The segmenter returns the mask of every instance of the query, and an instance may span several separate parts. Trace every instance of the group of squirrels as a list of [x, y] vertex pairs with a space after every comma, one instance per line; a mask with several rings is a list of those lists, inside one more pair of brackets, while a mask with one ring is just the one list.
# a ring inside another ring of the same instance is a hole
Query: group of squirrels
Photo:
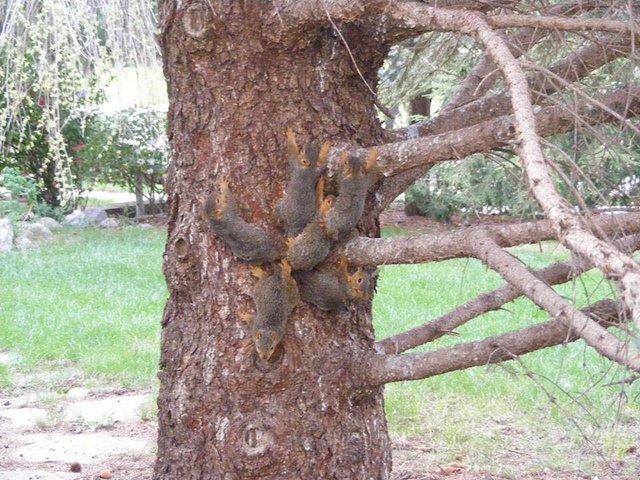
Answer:
[[[270, 360], [284, 336], [287, 319], [301, 299], [325, 311], [337, 311], [350, 301], [365, 300], [370, 294], [369, 276], [361, 268], [350, 274], [346, 258], [341, 255], [337, 269], [324, 264], [334, 244], [344, 242], [349, 237], [363, 213], [368, 190], [378, 179], [377, 150], [373, 149], [366, 161], [348, 154], [343, 154], [337, 181], [337, 195], [324, 195], [324, 176], [330, 144], [311, 143], [300, 149], [290, 128], [287, 132], [287, 150], [289, 177], [284, 194], [274, 209], [274, 221], [285, 232], [286, 244], [270, 235], [258, 225], [245, 221], [226, 180], [221, 180], [214, 195], [208, 198], [205, 204], [205, 214], [213, 232], [228, 245], [236, 257], [253, 265], [252, 272], [257, 279], [253, 292], [256, 315], [243, 315], [250, 325], [250, 333], [259, 356], [264, 360]], [[261, 266], [270, 263], [272, 268]]]

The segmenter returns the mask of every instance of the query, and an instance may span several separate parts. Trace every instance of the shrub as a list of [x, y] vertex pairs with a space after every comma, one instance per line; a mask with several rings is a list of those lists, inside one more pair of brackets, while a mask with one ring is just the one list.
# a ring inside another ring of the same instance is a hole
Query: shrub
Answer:
[[85, 168], [92, 171], [92, 179], [122, 186], [130, 191], [144, 196], [154, 204], [163, 193], [163, 179], [169, 160], [169, 155], [165, 132], [166, 128], [165, 114], [148, 108], [134, 108], [111, 114], [97, 114], [87, 123], [86, 142], [80, 152]]

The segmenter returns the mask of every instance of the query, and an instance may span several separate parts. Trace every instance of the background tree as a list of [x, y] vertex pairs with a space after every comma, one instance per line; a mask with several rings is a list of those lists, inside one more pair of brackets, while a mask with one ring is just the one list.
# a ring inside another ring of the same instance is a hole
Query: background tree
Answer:
[[0, 83], [3, 87], [0, 93], [0, 167], [14, 167], [34, 176], [40, 186], [42, 200], [55, 207], [64, 200], [73, 206], [85, 174], [84, 164], [78, 158], [77, 151], [82, 146], [85, 122], [90, 110], [104, 100], [104, 88], [112, 79], [113, 73], [128, 65], [148, 65], [158, 61], [158, 51], [153, 39], [154, 20], [152, 7], [147, 0], [126, 1], [82, 0], [1, 0], [2, 29], [0, 33]]
[[[611, 83], [591, 95], [576, 83], [615, 58], [631, 70], [638, 29], [630, 2], [508, 2], [326, 1], [218, 2], [165, 0], [161, 6], [161, 44], [170, 97], [169, 134], [174, 157], [169, 169], [170, 220], [164, 267], [170, 294], [163, 321], [159, 406], [159, 447], [154, 476], [159, 479], [310, 478], [388, 478], [391, 469], [390, 446], [384, 415], [382, 390], [385, 383], [419, 379], [477, 365], [508, 360], [531, 351], [581, 338], [603, 355], [636, 371], [640, 370], [635, 328], [640, 319], [640, 267], [625, 251], [635, 250], [640, 219], [637, 213], [617, 217], [595, 216], [556, 192], [553, 164], [541, 145], [541, 138], [611, 122], [634, 137], [640, 90], [630, 74], [625, 83]], [[487, 294], [415, 330], [375, 343], [371, 322], [371, 302], [350, 304], [346, 310], [332, 314], [302, 302], [289, 318], [281, 347], [267, 362], [257, 355], [243, 314], [254, 310], [252, 278], [247, 264], [234, 256], [228, 244], [212, 232], [203, 213], [203, 202], [225, 183], [235, 195], [245, 220], [263, 228], [273, 238], [283, 237], [271, 214], [288, 181], [286, 132], [291, 127], [300, 146], [313, 141], [331, 141], [326, 191], [336, 193], [341, 151], [365, 158], [377, 147], [382, 176], [370, 190], [356, 236], [333, 244], [327, 265], [334, 265], [343, 252], [352, 268], [361, 267], [371, 274], [377, 265], [436, 261], [457, 257], [476, 257], [504, 278], [508, 286]], [[445, 235], [379, 239], [378, 215], [395, 197], [436, 164], [499, 149], [518, 155], [529, 190], [549, 220], [501, 227], [459, 229]], [[428, 120], [403, 130], [383, 131], [376, 115], [376, 76], [392, 46], [427, 32], [456, 35], [468, 45], [472, 39], [485, 51], [446, 104]], [[405, 352], [523, 294], [551, 315], [551, 321], [498, 336], [426, 353]], [[548, 286], [566, 281], [594, 265], [616, 284], [621, 295], [580, 310]], [[532, 272], [503, 248], [555, 237], [577, 255], [575, 261]], [[575, 38], [577, 31], [587, 44], [558, 59], [566, 69], [531, 62], [527, 53], [546, 37]], [[552, 78], [561, 80], [542, 89], [539, 82]], [[570, 101], [552, 95], [571, 91]]]

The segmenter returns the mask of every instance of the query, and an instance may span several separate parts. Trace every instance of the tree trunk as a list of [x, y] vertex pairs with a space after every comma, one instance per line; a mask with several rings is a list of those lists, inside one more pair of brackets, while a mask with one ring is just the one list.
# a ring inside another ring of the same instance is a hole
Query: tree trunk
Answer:
[[[154, 479], [387, 479], [391, 470], [390, 447], [384, 415], [382, 389], [364, 391], [354, 388], [357, 359], [372, 352], [374, 340], [370, 303], [352, 305], [339, 314], [327, 314], [301, 302], [289, 319], [281, 351], [268, 363], [258, 358], [240, 313], [254, 311], [251, 294], [254, 283], [247, 264], [236, 259], [227, 246], [212, 233], [202, 214], [204, 199], [212, 193], [217, 182], [225, 176], [247, 219], [277, 234], [270, 218], [286, 182], [285, 130], [292, 127], [300, 145], [315, 139], [369, 146], [381, 142], [380, 126], [374, 115], [372, 96], [355, 69], [342, 41], [332, 30], [318, 27], [282, 35], [271, 2], [216, 2], [211, 9], [206, 3], [164, 1], [161, 40], [169, 89], [169, 132], [173, 153], [168, 180], [169, 228], [164, 267], [170, 294], [163, 319], [159, 406], [159, 437]], [[373, 31], [364, 27], [343, 31], [364, 76], [372, 86], [386, 51]], [[378, 235], [377, 219], [369, 216], [358, 225], [363, 234]]]
[[142, 174], [136, 174], [135, 187], [136, 218], [140, 218], [145, 214], [144, 193], [144, 179]]

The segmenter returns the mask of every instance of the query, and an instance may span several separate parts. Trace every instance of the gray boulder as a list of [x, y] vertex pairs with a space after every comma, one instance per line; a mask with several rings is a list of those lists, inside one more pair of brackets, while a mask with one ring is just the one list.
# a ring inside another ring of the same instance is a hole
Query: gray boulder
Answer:
[[88, 225], [95, 226], [99, 226], [101, 222], [102, 222], [108, 218], [106, 211], [104, 209], [95, 207], [96, 208], [89, 208], [85, 209], [83, 213]]
[[18, 236], [15, 241], [15, 245], [18, 250], [26, 250], [31, 248], [35, 245], [34, 244], [30, 239], [24, 236]]
[[66, 216], [62, 223], [62, 225], [78, 227], [83, 227], [87, 226], [87, 221], [84, 214], [81, 210], [75, 210], [70, 214]]
[[12, 222], [8, 219], [0, 219], [0, 252], [6, 252], [11, 250], [13, 246], [14, 232]]
[[21, 222], [20, 226], [21, 234], [33, 240], [45, 240], [53, 237], [52, 232], [46, 226], [41, 223], [36, 222], [32, 223]]
[[52, 218], [48, 217], [44, 217], [40, 218], [39, 223], [40, 223], [50, 230], [53, 230], [61, 228], [61, 224], [59, 222]]
[[104, 220], [97, 226], [102, 229], [115, 229], [119, 227], [119, 223], [116, 219], [112, 218], [108, 218]]
[[54, 236], [51, 231], [41, 223], [33, 223], [21, 222], [19, 229], [19, 233], [16, 240], [16, 247], [21, 250], [24, 250], [32, 247], [36, 244], [50, 239]]

